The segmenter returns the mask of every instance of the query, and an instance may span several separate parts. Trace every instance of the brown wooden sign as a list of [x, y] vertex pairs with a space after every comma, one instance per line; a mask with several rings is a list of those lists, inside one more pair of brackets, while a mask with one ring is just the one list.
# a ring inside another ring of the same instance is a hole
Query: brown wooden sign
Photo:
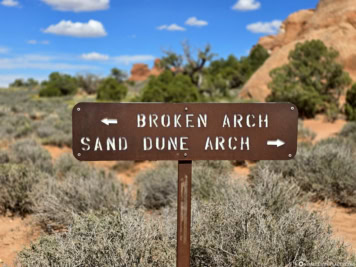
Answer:
[[293, 158], [296, 154], [297, 144], [298, 110], [292, 103], [207, 103], [181, 104], [159, 103], [79, 103], [73, 109], [73, 153], [78, 160], [85, 161], [120, 160], [284, 160]]

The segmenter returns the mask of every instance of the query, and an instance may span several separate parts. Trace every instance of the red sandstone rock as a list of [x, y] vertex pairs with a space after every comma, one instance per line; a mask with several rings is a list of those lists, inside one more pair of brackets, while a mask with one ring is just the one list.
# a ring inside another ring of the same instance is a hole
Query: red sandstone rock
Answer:
[[294, 49], [296, 44], [307, 40], [318, 39], [322, 40], [327, 46], [332, 47], [339, 51], [340, 55], [338, 60], [344, 67], [354, 81], [356, 81], [356, 7], [355, 0], [320, 0], [316, 10], [304, 10], [291, 14], [283, 24], [280, 33], [274, 36], [268, 36], [260, 38], [259, 43], [271, 52], [271, 56], [264, 64], [250, 79], [241, 90], [240, 97], [247, 98], [252, 98], [263, 102], [270, 92], [268, 88], [268, 84], [271, 80], [269, 74], [271, 70], [288, 62], [288, 55], [290, 51]]
[[134, 81], [142, 81], [146, 80], [152, 75], [157, 76], [162, 73], [162, 70], [159, 65], [160, 65], [160, 59], [156, 59], [154, 62], [154, 65], [152, 69], [151, 70], [149, 69], [147, 64], [138, 63], [133, 65], [132, 69], [131, 70], [131, 75], [129, 79], [129, 80]]

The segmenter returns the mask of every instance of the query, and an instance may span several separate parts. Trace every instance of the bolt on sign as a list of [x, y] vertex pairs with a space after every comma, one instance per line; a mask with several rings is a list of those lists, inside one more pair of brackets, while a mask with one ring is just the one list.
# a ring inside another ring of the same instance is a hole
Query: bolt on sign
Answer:
[[190, 249], [191, 191], [191, 166], [192, 160], [285, 160], [292, 159], [297, 151], [298, 111], [295, 105], [288, 103], [182, 103], [177, 104], [167, 103], [78, 103], [73, 109], [72, 115], [73, 131], [73, 154], [79, 161], [136, 160], [178, 160], [178, 185], [177, 267], [189, 267]]

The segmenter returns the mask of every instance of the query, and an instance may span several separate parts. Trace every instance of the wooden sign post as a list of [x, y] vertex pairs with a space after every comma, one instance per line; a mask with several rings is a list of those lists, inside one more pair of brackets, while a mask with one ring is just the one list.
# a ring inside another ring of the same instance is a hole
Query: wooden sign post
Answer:
[[72, 115], [73, 131], [73, 154], [79, 161], [136, 160], [173, 160], [178, 161], [178, 198], [177, 221], [177, 267], [190, 267], [191, 194], [192, 166], [192, 160], [285, 160], [292, 159], [297, 151], [298, 111], [292, 103], [232, 103], [226, 104], [212, 103], [180, 104], [158, 103], [79, 103], [73, 109]]

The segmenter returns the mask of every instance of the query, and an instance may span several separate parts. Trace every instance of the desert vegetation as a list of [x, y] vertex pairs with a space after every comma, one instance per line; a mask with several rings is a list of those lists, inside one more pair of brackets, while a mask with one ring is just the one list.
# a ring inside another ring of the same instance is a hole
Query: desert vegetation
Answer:
[[292, 102], [298, 107], [299, 113], [302, 117], [313, 117], [318, 113], [325, 112], [330, 120], [335, 120], [339, 112], [339, 107], [338, 105], [340, 96], [351, 83], [351, 80], [348, 73], [343, 71], [343, 66], [335, 61], [339, 53], [332, 48], [327, 48], [321, 40], [310, 40], [296, 45], [295, 49], [290, 52], [289, 57], [289, 63], [281, 67], [274, 69], [270, 74], [273, 80], [269, 85], [272, 91], [267, 100], [277, 102], [284, 101]]
[[[71, 147], [71, 109], [78, 101], [144, 101], [177, 102], [220, 101], [241, 102], [246, 100], [233, 98], [240, 88], [267, 59], [270, 54], [261, 46], [255, 46], [247, 57], [237, 58], [232, 55], [225, 59], [214, 60], [216, 56], [208, 45], [194, 57], [188, 45], [184, 45], [184, 56], [168, 51], [161, 61], [162, 73], [143, 83], [130, 82], [123, 71], [113, 68], [108, 77], [100, 77], [90, 74], [82, 74], [75, 77], [55, 72], [41, 85], [32, 86], [16, 83], [12, 88], [0, 90], [0, 215], [5, 216], [30, 216], [34, 224], [41, 228], [41, 236], [19, 253], [16, 260], [20, 266], [174, 266], [176, 259], [176, 226], [177, 162], [154, 163], [131, 178], [133, 183], [123, 183], [122, 176], [138, 164], [134, 162], [119, 162], [108, 167], [79, 162], [68, 152], [53, 158], [49, 152], [51, 148]], [[345, 243], [336, 238], [327, 218], [321, 212], [308, 209], [309, 204], [318, 201], [330, 201], [353, 212], [356, 207], [356, 125], [354, 121], [354, 86], [350, 89], [351, 81], [335, 59], [337, 52], [317, 40], [298, 45], [290, 55], [290, 63], [272, 72], [270, 101], [291, 101], [298, 106], [301, 117], [298, 128], [298, 153], [294, 160], [286, 161], [236, 162], [224, 161], [198, 161], [193, 163], [192, 196], [192, 237], [191, 260], [192, 266], [265, 266], [292, 266], [300, 261], [346, 264], [356, 264], [356, 256]], [[350, 122], [334, 137], [316, 142], [314, 133], [304, 126], [303, 119], [324, 112], [331, 120], [339, 116], [342, 109], [337, 104], [340, 97], [348, 88], [344, 111]], [[248, 177], [241, 177], [234, 172], [236, 165], [251, 166]]]
[[[41, 227], [43, 232], [41, 236], [18, 254], [16, 261], [21, 266], [75, 265], [98, 266], [174, 266], [176, 258], [176, 222], [177, 162], [163, 162], [139, 173], [132, 185], [124, 185], [116, 176], [135, 166], [133, 162], [115, 164], [112, 168], [100, 169], [90, 164], [78, 162], [72, 155], [66, 153], [53, 160], [43, 145], [61, 129], [67, 128], [70, 134], [70, 107], [75, 103], [74, 96], [46, 99], [33, 98], [34, 91], [21, 90], [16, 96], [16, 92], [1, 91], [4, 123], [8, 137], [6, 144], [1, 151], [0, 179], [2, 186], [0, 190], [0, 211], [3, 216], [32, 216], [34, 223]], [[297, 260], [345, 263], [356, 263], [355, 257], [344, 242], [336, 240], [327, 219], [319, 212], [306, 209], [306, 205], [312, 201], [329, 199], [341, 205], [354, 208], [356, 204], [354, 196], [356, 184], [354, 123], [347, 124], [337, 137], [313, 143], [314, 133], [304, 127], [300, 120], [299, 134], [300, 140], [297, 157], [293, 160], [285, 162], [258, 162], [252, 170], [248, 180], [236, 178], [233, 163], [228, 161], [194, 161], [192, 187], [193, 202], [192, 241], [191, 258], [192, 266], [260, 266], [267, 262], [274, 266], [292, 266]], [[7, 120], [18, 117], [24, 119], [29, 130], [17, 132], [19, 127]], [[55, 146], [66, 145], [60, 142], [51, 142]], [[17, 107], [16, 102], [23, 103]]]
[[346, 95], [345, 112], [347, 119], [350, 120], [356, 121], [356, 84], [354, 84], [351, 89], [348, 90]]

